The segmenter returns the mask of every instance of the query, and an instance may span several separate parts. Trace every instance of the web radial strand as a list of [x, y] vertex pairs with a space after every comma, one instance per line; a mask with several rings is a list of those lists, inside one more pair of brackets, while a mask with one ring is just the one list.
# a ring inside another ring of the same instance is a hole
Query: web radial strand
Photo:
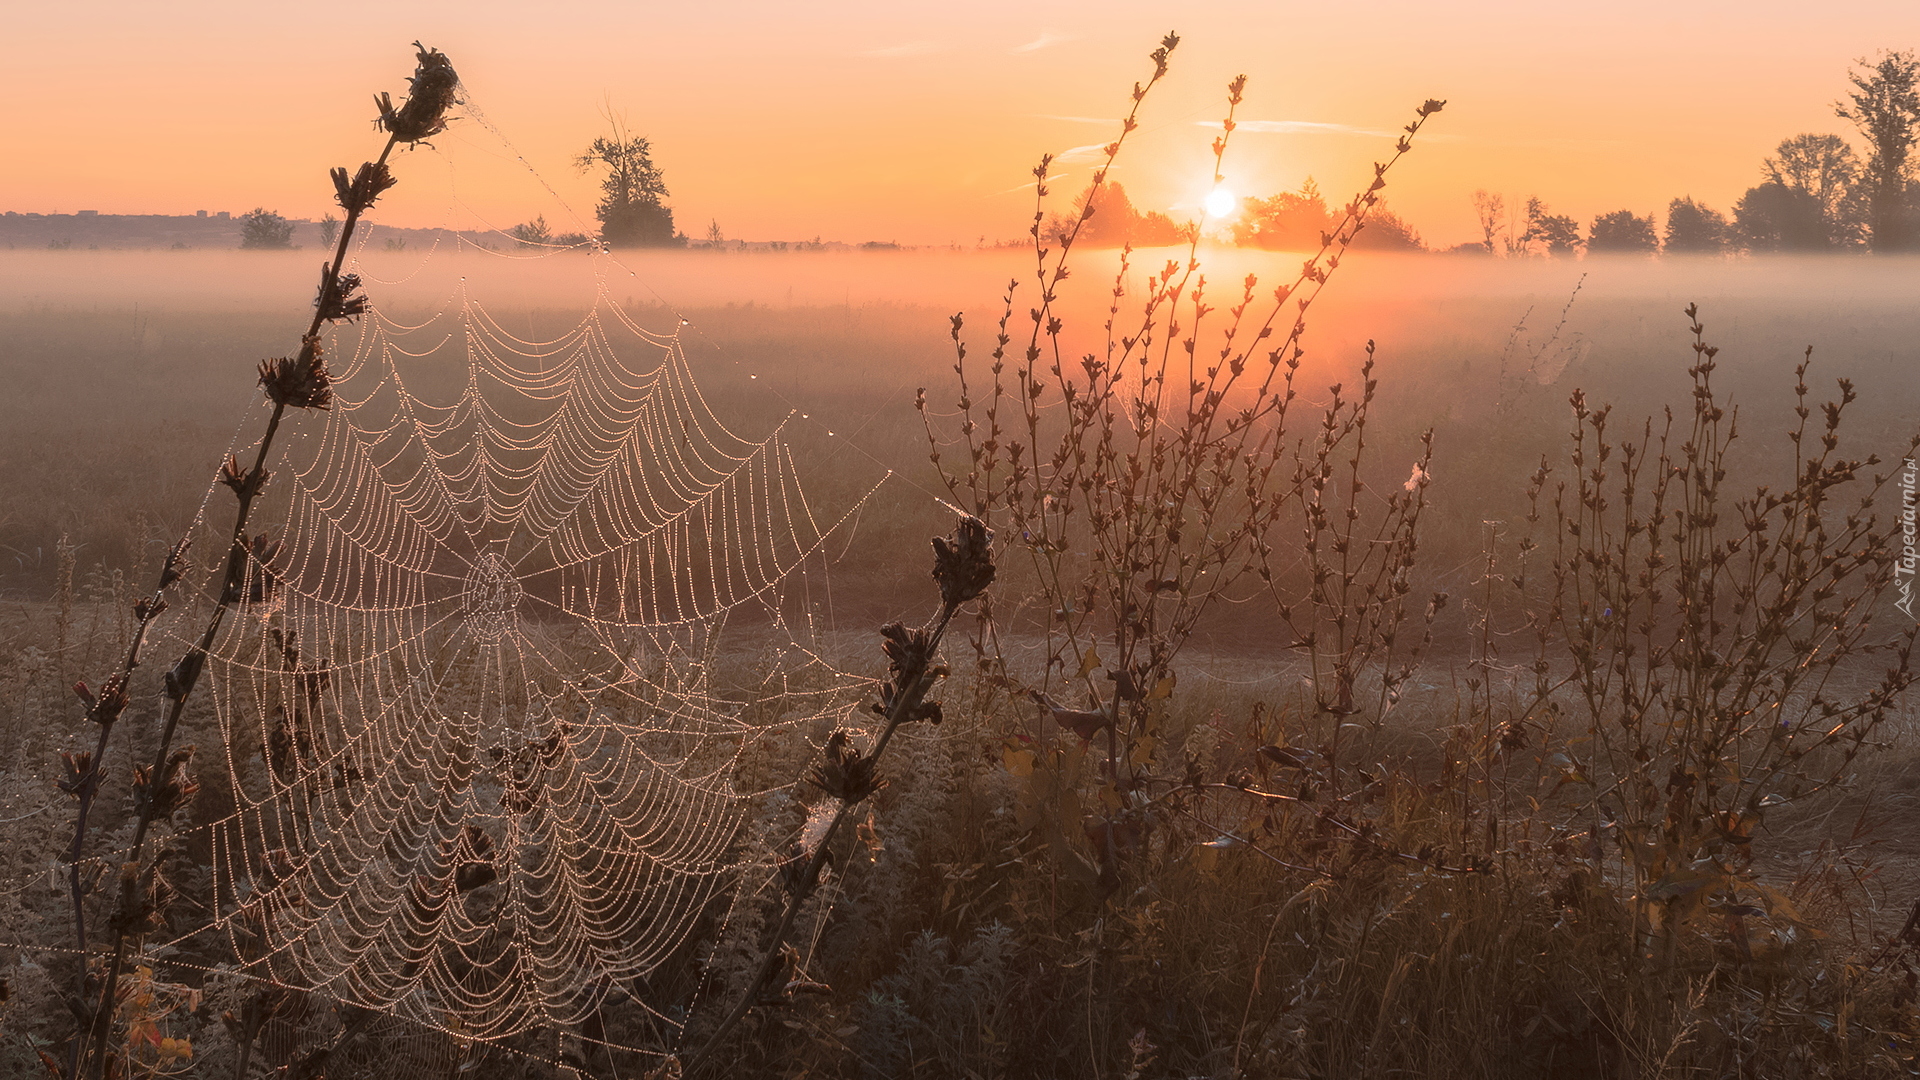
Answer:
[[[779, 433], [756, 442], [729, 432], [700, 395], [677, 339], [652, 335], [601, 309], [550, 343], [508, 335], [483, 308], [462, 301], [447, 318], [404, 329], [375, 312], [344, 354], [335, 404], [279, 462], [267, 505], [281, 544], [254, 563], [209, 664], [235, 811], [211, 824], [214, 925], [244, 974], [488, 1040], [538, 1027], [580, 1024], [622, 998], [684, 944], [731, 871], [743, 805], [730, 780], [743, 726], [711, 676], [721, 624], [742, 609], [778, 615], [778, 591], [823, 541]], [[848, 679], [793, 694], [790, 714], [844, 709]]]

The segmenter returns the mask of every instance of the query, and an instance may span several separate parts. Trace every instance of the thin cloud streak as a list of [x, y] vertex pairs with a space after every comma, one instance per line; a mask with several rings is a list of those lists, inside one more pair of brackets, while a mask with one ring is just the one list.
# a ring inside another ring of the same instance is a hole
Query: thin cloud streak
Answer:
[[[991, 198], [1013, 193], [1032, 190], [1036, 185], [1036, 181], [1029, 181], [1020, 185], [992, 193], [987, 197]], [[1067, 178], [1071, 174], [1064, 172], [1047, 176], [1045, 183], [1050, 183]], [[1120, 166], [1115, 164], [1110, 171], [1119, 171]]]
[[1077, 146], [1054, 155], [1054, 162], [1059, 163], [1068, 163], [1099, 158], [1103, 158], [1110, 143]]
[[1050, 30], [1045, 30], [1034, 40], [1022, 45], [1017, 46], [1010, 50], [1014, 54], [1023, 54], [1035, 52], [1053, 45], [1074, 40], [1073, 36], [1060, 34]]

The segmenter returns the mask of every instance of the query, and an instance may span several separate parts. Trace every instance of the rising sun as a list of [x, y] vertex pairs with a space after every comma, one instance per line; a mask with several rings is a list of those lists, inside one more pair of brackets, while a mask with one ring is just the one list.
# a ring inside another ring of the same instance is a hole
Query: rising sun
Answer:
[[1203, 203], [1204, 210], [1209, 217], [1221, 218], [1229, 216], [1237, 209], [1238, 198], [1232, 191], [1224, 187], [1217, 187], [1206, 196]]

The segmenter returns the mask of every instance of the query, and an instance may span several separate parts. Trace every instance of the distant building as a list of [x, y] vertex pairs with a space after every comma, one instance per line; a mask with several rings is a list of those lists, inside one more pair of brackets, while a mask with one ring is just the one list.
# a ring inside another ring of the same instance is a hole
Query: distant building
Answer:
[[93, 217], [98, 216], [98, 210], [77, 210], [77, 216], [82, 217]]

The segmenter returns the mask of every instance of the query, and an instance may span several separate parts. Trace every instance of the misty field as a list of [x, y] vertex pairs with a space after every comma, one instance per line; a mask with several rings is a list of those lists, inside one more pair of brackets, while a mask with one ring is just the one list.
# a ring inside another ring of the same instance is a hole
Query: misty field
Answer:
[[[262, 551], [239, 597], [184, 597], [156, 638], [169, 653], [217, 605], [243, 610], [213, 660], [226, 681], [183, 714], [204, 776], [173, 811], [138, 981], [111, 1017], [131, 1075], [296, 1075], [320, 1045], [327, 1075], [670, 1076], [745, 990], [761, 996], [731, 1039], [696, 1064], [701, 1075], [914, 1077], [1907, 1076], [1920, 1066], [1920, 852], [1910, 616], [1894, 607], [1901, 465], [1920, 430], [1920, 263], [1896, 258], [1530, 259], [1356, 254], [1308, 315], [1285, 434], [1253, 396], [1229, 452], [1151, 490], [1175, 515], [1123, 487], [1155, 466], [1097, 446], [1139, 408], [1142, 382], [1111, 375], [1110, 404], [988, 421], [990, 352], [1007, 280], [1032, 275], [1031, 252], [913, 250], [833, 253], [566, 253], [537, 261], [367, 252], [382, 325], [439, 327], [393, 365], [416, 379], [393, 415], [429, 429], [469, 377], [469, 344], [519, 343], [531, 386], [558, 358], [598, 295], [641, 330], [607, 334], [622, 359], [674, 338], [723, 451], [745, 461], [773, 430], [820, 537], [766, 544], [792, 583], [725, 612], [729, 639], [675, 628], [617, 648], [603, 630], [629, 621], [624, 585], [580, 606], [559, 555], [549, 584], [476, 578], [524, 625], [526, 684], [428, 652], [425, 671], [323, 679], [292, 643], [300, 581], [359, 597], [305, 619], [300, 646], [385, 643], [377, 619], [415, 594]], [[6, 1070], [27, 1077], [75, 1030], [70, 785], [98, 730], [70, 687], [118, 664], [152, 581], [184, 534], [200, 580], [225, 554], [222, 462], [258, 437], [257, 361], [286, 353], [312, 272], [307, 253], [0, 252], [0, 726]], [[579, 967], [527, 974], [480, 929], [542, 908], [492, 876], [594, 889], [588, 915], [643, 928], [656, 900], [680, 922], [644, 962], [557, 914]], [[302, 900], [276, 857], [362, 851], [396, 921], [462, 914], [476, 930], [354, 946], [410, 958], [368, 977], [279, 928], [299, 919], [348, 941], [360, 880], [329, 864]], [[493, 859], [486, 829], [535, 830], [539, 799], [603, 801], [558, 873]], [[139, 800], [154, 790], [123, 767], [104, 779], [85, 864], [102, 924]], [[1105, 344], [1113, 252], [1080, 255], [1059, 341], [1070, 382]], [[318, 411], [288, 420], [289, 470], [330, 514], [377, 483], [326, 485], [332, 443]], [[993, 584], [956, 598], [951, 554], [930, 579], [929, 536], [968, 541], [955, 506], [993, 527]], [[1290, 281], [1299, 255], [1200, 250], [1224, 311], [1247, 275]], [[127, 708], [128, 763], [153, 756], [167, 654], [138, 672]], [[1042, 462], [1065, 430], [1087, 500], [1019, 478], [1009, 441]], [[484, 828], [360, 809], [448, 791], [489, 808]], [[495, 1036], [475, 1026], [511, 968], [548, 1012]], [[389, 723], [398, 714], [512, 732], [439, 757], [438, 735]], [[571, 780], [529, 796], [528, 770], [584, 731]], [[729, 525], [718, 513], [671, 555], [725, 560]], [[626, 875], [624, 854], [706, 882], [697, 896]], [[699, 857], [657, 852], [653, 813], [711, 842]], [[1170, 252], [1135, 252], [1120, 309], [1132, 312]], [[566, 673], [609, 656], [639, 676], [618, 695]], [[876, 629], [940, 614], [924, 656]], [[691, 582], [689, 611], [739, 588], [724, 567]], [[348, 326], [329, 340], [337, 371], [376, 355]], [[461, 885], [443, 903], [410, 890], [414, 863]], [[1030, 326], [1031, 280], [1013, 293], [1013, 368]], [[355, 544], [402, 526], [340, 508]], [[779, 506], [781, 471], [741, 500]], [[297, 787], [306, 801], [279, 818], [264, 809]], [[699, 782], [650, 802], [663, 774]], [[453, 455], [434, 463], [436, 483], [466, 475]], [[775, 978], [756, 974], [768, 939], [780, 954]], [[535, 417], [511, 427], [560, 445]]]

